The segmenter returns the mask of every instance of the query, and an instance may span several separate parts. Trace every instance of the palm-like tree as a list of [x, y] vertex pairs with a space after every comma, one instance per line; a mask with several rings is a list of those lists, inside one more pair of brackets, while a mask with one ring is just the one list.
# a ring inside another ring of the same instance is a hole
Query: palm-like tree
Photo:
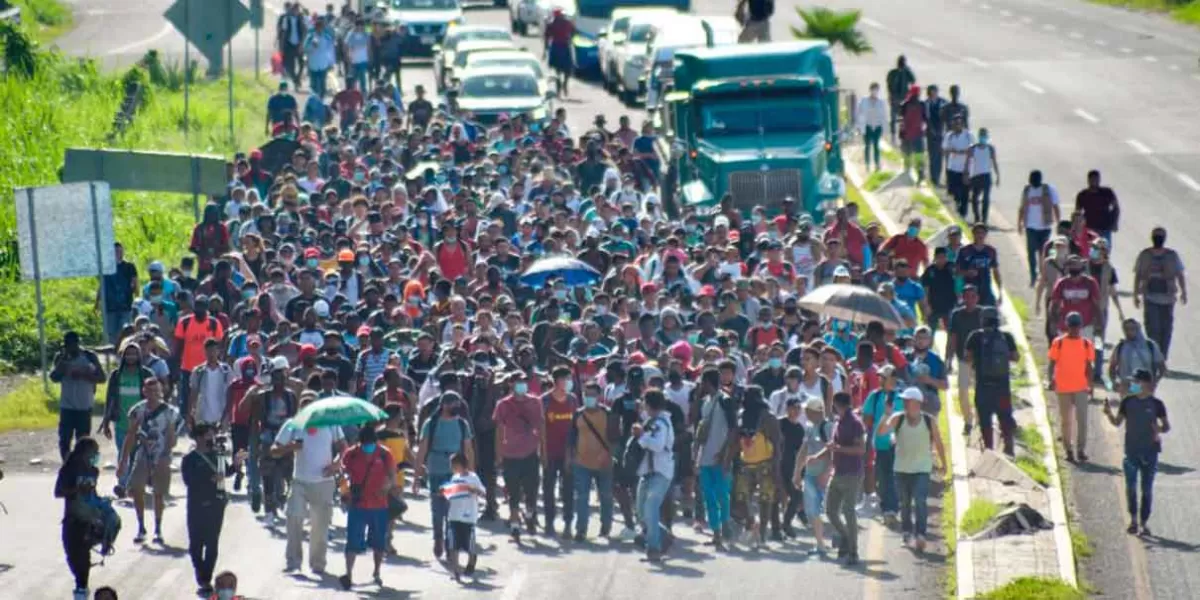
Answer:
[[854, 55], [866, 54], [874, 50], [859, 27], [861, 10], [836, 11], [825, 7], [815, 7], [811, 9], [796, 7], [796, 11], [803, 22], [803, 29], [791, 26], [792, 34], [799, 39], [824, 39], [832, 46], [840, 46], [847, 52]]

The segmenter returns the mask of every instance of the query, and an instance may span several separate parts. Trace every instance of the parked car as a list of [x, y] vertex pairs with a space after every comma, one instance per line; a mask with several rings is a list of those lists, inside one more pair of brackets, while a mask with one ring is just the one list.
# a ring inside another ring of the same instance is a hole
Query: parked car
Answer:
[[472, 41], [499, 41], [513, 43], [513, 38], [510, 32], [498, 26], [468, 25], [457, 25], [448, 31], [440, 45], [434, 47], [434, 54], [433, 67], [437, 88], [439, 92], [445, 88], [446, 82], [444, 77], [449, 66], [453, 64], [457, 50], [460, 44]]
[[444, 37], [451, 27], [465, 25], [465, 18], [458, 0], [390, 0], [384, 18], [393, 24], [404, 25], [407, 31], [403, 51], [406, 56], [417, 55], [434, 55], [434, 47], [442, 43]]
[[468, 58], [475, 54], [490, 52], [520, 50], [511, 41], [495, 40], [472, 40], [458, 44], [453, 61], [448, 64], [444, 72], [445, 88], [455, 87], [455, 79], [461, 79], [458, 75], [466, 66]]
[[617, 60], [617, 52], [626, 43], [631, 23], [637, 17], [661, 14], [679, 16], [683, 14], [676, 10], [669, 8], [654, 7], [652, 8], [619, 8], [612, 11], [611, 19], [606, 27], [597, 34], [597, 51], [601, 77], [606, 87], [611, 91], [615, 91], [619, 78], [619, 64]]
[[531, 26], [541, 29], [552, 17], [554, 8], [561, 9], [567, 18], [574, 19], [576, 15], [576, 4], [570, 0], [517, 0], [509, 3], [509, 10], [511, 27], [513, 32], [523, 36], [529, 35], [529, 30]]
[[456, 86], [458, 109], [473, 114], [473, 120], [485, 126], [496, 123], [502, 115], [509, 118], [518, 115], [525, 115], [529, 123], [544, 123], [553, 113], [553, 105], [555, 94], [544, 89], [544, 84], [529, 67], [517, 66], [483, 66], [463, 70]]

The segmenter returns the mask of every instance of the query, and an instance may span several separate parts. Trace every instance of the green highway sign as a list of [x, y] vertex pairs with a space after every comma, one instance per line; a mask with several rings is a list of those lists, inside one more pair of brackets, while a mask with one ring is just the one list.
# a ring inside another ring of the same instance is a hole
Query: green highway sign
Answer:
[[226, 161], [222, 157], [170, 153], [99, 149], [70, 148], [66, 150], [62, 179], [63, 183], [94, 181], [106, 181], [113, 190], [153, 191], [191, 194], [220, 195], [225, 193], [229, 180], [226, 170]]

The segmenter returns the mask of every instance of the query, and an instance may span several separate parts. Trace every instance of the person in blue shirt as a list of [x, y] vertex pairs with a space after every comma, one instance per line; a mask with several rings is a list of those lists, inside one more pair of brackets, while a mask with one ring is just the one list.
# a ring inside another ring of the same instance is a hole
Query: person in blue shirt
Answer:
[[316, 128], [321, 129], [328, 123], [329, 117], [329, 109], [323, 99], [323, 94], [317, 93], [311, 93], [306, 101], [303, 114], [303, 121], [310, 123]]
[[272, 126], [277, 123], [294, 121], [299, 109], [296, 99], [289, 93], [287, 80], [279, 83], [278, 92], [270, 97], [267, 104], [265, 131], [267, 135], [271, 135]]
[[894, 365], [887, 364], [879, 369], [880, 388], [866, 397], [862, 410], [863, 424], [868, 431], [867, 440], [875, 450], [875, 464], [876, 486], [879, 496], [879, 507], [887, 524], [894, 524], [899, 506], [899, 499], [894, 474], [895, 452], [894, 433], [879, 434], [880, 427], [895, 413], [903, 411], [903, 397], [897, 390], [900, 374]]
[[853, 332], [853, 325], [851, 322], [838, 319], [832, 319], [829, 325], [830, 331], [824, 335], [824, 341], [831, 347], [838, 351], [844, 357], [852, 357], [856, 355], [858, 342], [857, 336]]
[[924, 287], [913, 277], [911, 272], [912, 268], [905, 259], [898, 259], [894, 261], [895, 278], [892, 282], [895, 292], [895, 298], [906, 306], [911, 313], [915, 314], [918, 307], [922, 307], [928, 311], [925, 301], [926, 297]]
[[923, 324], [914, 331], [912, 347], [906, 354], [908, 365], [907, 381], [921, 391], [923, 398], [922, 411], [936, 417], [940, 413], [941, 407], [940, 391], [948, 389], [947, 369], [943, 360], [932, 348], [934, 338], [932, 328]]
[[655, 136], [652, 123], [648, 120], [643, 122], [641, 133], [632, 143], [632, 151], [639, 167], [637, 174], [640, 189], [646, 190], [651, 189], [657, 185], [660, 169], [660, 164], [655, 147], [656, 136]]

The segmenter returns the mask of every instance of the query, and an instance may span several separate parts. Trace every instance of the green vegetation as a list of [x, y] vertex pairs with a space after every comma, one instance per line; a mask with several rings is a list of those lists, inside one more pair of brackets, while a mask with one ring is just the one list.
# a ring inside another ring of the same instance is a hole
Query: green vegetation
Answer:
[[1041, 457], [1045, 455], [1047, 448], [1044, 438], [1035, 427], [1020, 427], [1017, 432], [1016, 437], [1017, 442], [1027, 450], [1030, 454]]
[[[56, 184], [65, 148], [106, 146], [144, 150], [185, 151], [226, 155], [259, 143], [269, 85], [256, 83], [252, 77], [235, 77], [235, 141], [230, 142], [225, 81], [201, 81], [192, 87], [190, 105], [190, 139], [185, 143], [182, 93], [158, 85], [140, 68], [116, 74], [101, 73], [94, 62], [67, 59], [53, 52], [36, 52], [36, 70], [30, 78], [10, 73], [0, 77], [0, 129], [9, 133], [0, 144], [0, 248], [11, 247], [16, 236], [13, 188]], [[193, 219], [191, 197], [171, 194], [120, 192], [113, 195], [115, 233], [126, 249], [126, 258], [143, 269], [150, 260], [177, 261], [185, 250]], [[34, 288], [30, 282], [10, 283], [15, 277], [11, 269], [0, 274], [6, 281], [0, 285], [0, 364], [27, 372], [40, 366]], [[96, 290], [95, 279], [47, 281], [43, 286], [47, 336], [53, 345], [68, 329], [82, 333], [86, 345], [99, 343], [101, 323], [92, 311]], [[105, 142], [114, 116], [122, 101], [125, 77], [151, 83], [142, 108], [123, 136], [109, 144]]]
[[883, 159], [886, 163], [893, 164], [898, 166], [903, 164], [903, 157], [898, 151], [890, 146], [881, 146], [881, 154]]
[[1012, 307], [1023, 323], [1028, 322], [1030, 318], [1029, 305], [1024, 299], [1016, 295], [1010, 295], [1009, 297], [1012, 303]]
[[[21, 381], [14, 390], [4, 396], [0, 404], [0, 432], [22, 429], [41, 429], [55, 426], [58, 422], [59, 404], [59, 386], [51, 382], [49, 395], [44, 391], [40, 377], [31, 377]], [[103, 414], [106, 387], [102, 384], [97, 386], [97, 402], [92, 414], [99, 415]]]
[[[957, 598], [957, 569], [955, 565], [955, 555], [957, 548], [956, 500], [953, 487], [953, 471], [951, 466], [947, 464], [941, 503], [941, 512], [940, 525], [942, 534], [946, 547], [946, 564], [944, 585], [946, 598]], [[938, 424], [940, 437], [949, 459], [951, 445], [949, 419], [949, 412], [957, 409], [948, 402], [938, 416]], [[949, 397], [947, 392], [943, 397]]]
[[872, 52], [873, 48], [860, 28], [861, 10], [836, 11], [825, 7], [815, 7], [808, 9], [796, 7], [796, 12], [803, 23], [803, 28], [790, 27], [793, 36], [799, 39], [821, 39], [827, 41], [831, 47], [840, 47], [853, 56]]
[[846, 183], [846, 195], [845, 200], [847, 204], [854, 204], [858, 206], [859, 214], [859, 221], [864, 227], [873, 222], [879, 223], [879, 219], [869, 204], [863, 198], [862, 191], [848, 181]]
[[1050, 474], [1044, 462], [1041, 458], [1028, 455], [1023, 455], [1016, 458], [1014, 464], [1033, 480], [1044, 487], [1050, 486]]
[[973, 498], [963, 516], [960, 526], [963, 532], [969, 535], [974, 535], [982, 531], [987, 525], [1000, 511], [1000, 506], [989, 500], [981, 498]]
[[1194, 0], [1092, 0], [1094, 3], [1155, 12], [1167, 13], [1177, 21], [1193, 25], [1200, 25], [1200, 1]]
[[874, 192], [883, 186], [895, 177], [896, 173], [886, 170], [879, 170], [871, 173], [864, 182], [863, 187], [866, 191]]
[[21, 9], [23, 21], [34, 39], [42, 43], [47, 43], [66, 32], [73, 23], [73, 16], [69, 7], [60, 0], [13, 0], [12, 4]]
[[1075, 588], [1056, 578], [1034, 577], [1023, 577], [1014, 580], [1005, 585], [990, 592], [977, 596], [976, 600], [1082, 600], [1087, 596]]
[[1073, 549], [1077, 559], [1091, 557], [1095, 551], [1094, 547], [1085, 533], [1074, 526], [1069, 526], [1069, 531]]

